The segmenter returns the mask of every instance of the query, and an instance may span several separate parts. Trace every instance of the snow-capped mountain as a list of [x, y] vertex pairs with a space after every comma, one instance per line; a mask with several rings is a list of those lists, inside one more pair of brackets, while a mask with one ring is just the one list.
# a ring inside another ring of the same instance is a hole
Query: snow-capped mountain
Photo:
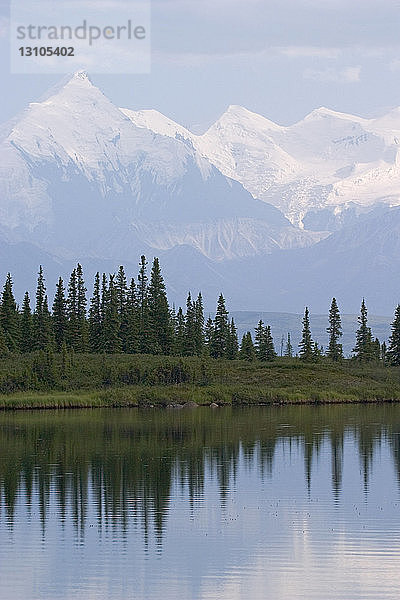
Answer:
[[181, 136], [188, 140], [224, 174], [240, 182], [252, 195], [276, 206], [295, 224], [306, 227], [312, 222], [314, 229], [336, 228], [348, 211], [362, 212], [367, 208], [382, 202], [389, 205], [400, 205], [400, 174], [399, 153], [400, 131], [400, 109], [393, 110], [386, 116], [370, 120], [322, 108], [315, 110], [298, 123], [288, 127], [280, 126], [265, 118], [238, 106], [230, 106], [222, 116], [204, 135], [198, 137], [154, 111], [125, 112], [137, 125], [175, 137]]
[[400, 207], [400, 186], [400, 166], [397, 153], [400, 137], [400, 110], [394, 110], [379, 119], [364, 119], [320, 108], [290, 127], [280, 126], [241, 107], [233, 106], [203, 135], [196, 135], [156, 111], [119, 109], [92, 84], [86, 74], [79, 71], [0, 129], [0, 272], [12, 271], [20, 285], [34, 286], [35, 265], [41, 261], [48, 270], [51, 286], [57, 273], [66, 277], [78, 259], [84, 265], [89, 282], [95, 270], [113, 271], [122, 263], [136, 276], [139, 255], [160, 256], [171, 300], [180, 304], [188, 290], [202, 290], [209, 308], [222, 290], [233, 309], [301, 311], [305, 302], [321, 313], [327, 310], [330, 298], [335, 294], [344, 311], [357, 312], [361, 294], [373, 300], [373, 311], [388, 314], [400, 295], [397, 283]]
[[[150, 249], [160, 251], [184, 244], [192, 246], [208, 257], [215, 260], [268, 253], [274, 249], [307, 246], [320, 239], [321, 235], [302, 231], [295, 227], [274, 207], [253, 197], [240, 183], [226, 176], [195, 146], [184, 128], [177, 128], [164, 117], [157, 127], [157, 113], [134, 113], [140, 126], [130, 117], [129, 111], [122, 111], [111, 103], [90, 81], [85, 72], [79, 72], [40, 102], [30, 104], [24, 113], [3, 128], [0, 146], [0, 230], [9, 240], [36, 243], [43, 249], [64, 257], [95, 256], [122, 260], [127, 256]], [[151, 119], [152, 127], [147, 126], [147, 118]]]

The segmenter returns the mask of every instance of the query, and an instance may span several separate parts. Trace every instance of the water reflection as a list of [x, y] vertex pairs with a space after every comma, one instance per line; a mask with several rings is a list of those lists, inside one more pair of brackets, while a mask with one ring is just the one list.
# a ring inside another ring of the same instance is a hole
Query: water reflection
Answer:
[[[187, 598], [281, 598], [362, 597], [389, 598], [400, 581], [390, 566], [390, 559], [398, 561], [398, 486], [400, 482], [400, 405], [368, 406], [297, 407], [248, 409], [200, 409], [193, 411], [100, 411], [4, 413], [0, 416], [0, 578], [13, 576], [12, 555], [27, 572], [24, 577], [40, 582], [33, 598], [75, 597], [118, 598], [182, 597]], [[382, 570], [381, 557], [386, 557], [387, 579], [384, 586], [366, 588], [357, 577], [351, 587], [337, 583], [348, 568], [347, 584], [354, 567], [367, 582], [373, 563]], [[21, 598], [28, 592], [21, 579], [20, 584], [0, 589], [0, 598]], [[165, 568], [148, 574], [145, 560], [161, 560]], [[33, 556], [43, 553], [35, 564]], [[44, 584], [50, 572], [52, 580]]]

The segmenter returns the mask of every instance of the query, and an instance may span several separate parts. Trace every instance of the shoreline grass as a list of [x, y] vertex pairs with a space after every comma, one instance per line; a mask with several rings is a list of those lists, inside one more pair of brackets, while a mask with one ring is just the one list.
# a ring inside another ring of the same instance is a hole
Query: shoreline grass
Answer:
[[252, 406], [297, 405], [349, 404], [395, 403], [400, 401], [400, 394], [394, 394], [389, 390], [372, 390], [368, 393], [359, 394], [340, 394], [327, 390], [310, 391], [295, 389], [265, 388], [257, 386], [204, 386], [176, 387], [155, 386], [149, 387], [134, 386], [90, 391], [86, 389], [70, 391], [28, 392], [20, 392], [0, 396], [0, 410], [34, 410], [57, 409], [102, 408], [180, 408], [191, 403], [200, 406], [209, 406], [214, 403], [220, 406]]
[[0, 410], [124, 407], [156, 407], [181, 406], [191, 402], [201, 406], [208, 406], [212, 403], [235, 406], [268, 405], [400, 402], [400, 369], [396, 367], [385, 367], [372, 363], [364, 365], [349, 360], [337, 365], [324, 360], [319, 363], [306, 363], [296, 359], [279, 358], [270, 363], [216, 360], [207, 358], [189, 357], [185, 358], [141, 355], [86, 355], [76, 356], [73, 363], [63, 367], [60, 357], [56, 355], [50, 370], [37, 363], [37, 355], [5, 359], [0, 362]]

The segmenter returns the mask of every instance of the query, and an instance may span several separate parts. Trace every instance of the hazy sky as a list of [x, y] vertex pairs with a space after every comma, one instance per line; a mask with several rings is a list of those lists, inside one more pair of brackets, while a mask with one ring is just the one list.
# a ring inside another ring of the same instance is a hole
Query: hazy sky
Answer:
[[[152, 71], [150, 75], [128, 75], [118, 76], [90, 74], [93, 81], [118, 105], [133, 108], [155, 108], [187, 126], [204, 128], [221, 114], [229, 104], [240, 104], [285, 125], [293, 122], [320, 105], [365, 116], [377, 114], [400, 104], [400, 0], [152, 0]], [[9, 67], [8, 32], [9, 0], [0, 0], [0, 16], [1, 122], [12, 116], [29, 102], [38, 98], [62, 77], [45, 75], [11, 75]]]

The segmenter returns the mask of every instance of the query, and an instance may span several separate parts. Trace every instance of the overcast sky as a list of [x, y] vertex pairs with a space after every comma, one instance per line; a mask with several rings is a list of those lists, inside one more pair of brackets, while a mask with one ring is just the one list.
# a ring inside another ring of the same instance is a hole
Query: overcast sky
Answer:
[[[375, 115], [400, 104], [400, 0], [152, 0], [152, 70], [150, 75], [98, 75], [90, 73], [92, 81], [102, 89], [111, 100], [120, 106], [136, 109], [155, 108], [183, 124], [195, 128], [204, 128], [217, 118], [229, 104], [240, 104], [283, 124], [293, 123], [318, 106], [366, 116]], [[0, 48], [1, 94], [0, 117], [2, 122], [23, 108], [29, 102], [35, 100], [62, 77], [58, 75], [11, 75], [9, 65], [8, 34], [9, 1], [0, 0]]]

